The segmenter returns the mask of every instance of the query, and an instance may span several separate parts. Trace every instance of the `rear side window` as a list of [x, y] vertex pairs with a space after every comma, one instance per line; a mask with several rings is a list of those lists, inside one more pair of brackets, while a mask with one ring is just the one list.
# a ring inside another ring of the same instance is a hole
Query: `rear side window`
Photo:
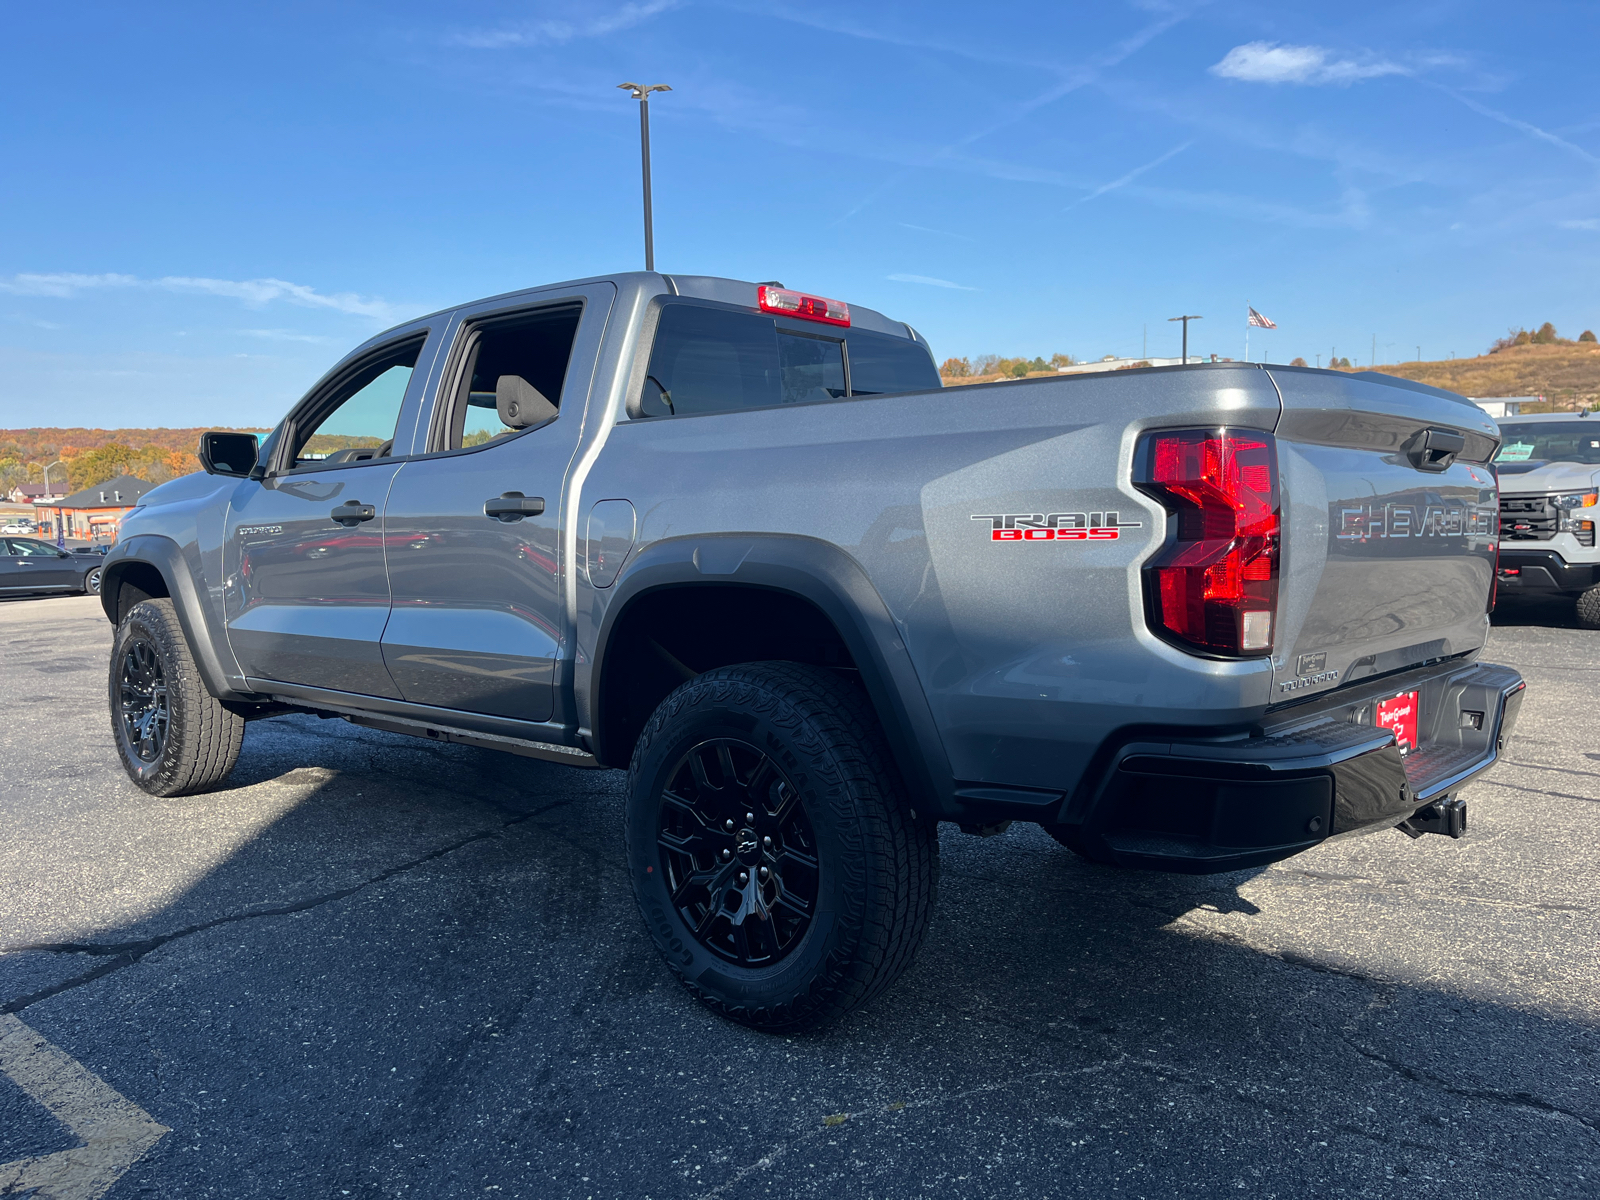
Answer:
[[685, 415], [837, 399], [849, 396], [932, 389], [942, 386], [929, 354], [913, 341], [862, 331], [844, 332], [842, 338], [781, 325], [767, 315], [675, 302], [662, 308], [641, 403], [643, 415]]
[[931, 356], [918, 342], [863, 330], [849, 332], [847, 339], [849, 352], [850, 388], [853, 395], [872, 395], [937, 389], [943, 386]]

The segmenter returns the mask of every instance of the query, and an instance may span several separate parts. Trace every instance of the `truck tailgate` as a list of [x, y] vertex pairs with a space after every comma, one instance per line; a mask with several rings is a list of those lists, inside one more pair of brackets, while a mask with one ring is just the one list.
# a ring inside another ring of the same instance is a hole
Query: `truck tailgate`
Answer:
[[1273, 658], [1273, 702], [1288, 702], [1357, 680], [1480, 649], [1488, 636], [1487, 604], [1493, 583], [1498, 524], [1495, 482], [1487, 466], [1499, 439], [1496, 426], [1478, 407], [1450, 393], [1377, 375], [1339, 376], [1317, 371], [1272, 367], [1283, 405], [1277, 432], [1284, 529], [1277, 651]]

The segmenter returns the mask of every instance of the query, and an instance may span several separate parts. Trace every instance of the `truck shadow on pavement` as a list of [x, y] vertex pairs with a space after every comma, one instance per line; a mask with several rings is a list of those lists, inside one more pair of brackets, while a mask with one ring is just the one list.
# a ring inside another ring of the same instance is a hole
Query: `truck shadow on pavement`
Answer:
[[[829, 1030], [793, 1038], [756, 1033], [712, 1017], [673, 982], [644, 934], [623, 869], [620, 772], [589, 772], [291, 715], [254, 723], [238, 768], [224, 791], [174, 802], [141, 798], [109, 763], [103, 786], [155, 818], [175, 847], [198, 830], [247, 829], [229, 851], [147, 915], [106, 928], [66, 930], [0, 960], [0, 1000], [172, 1129], [110, 1196], [907, 1196], [1172, 1194], [1593, 1196], [1600, 1167], [1600, 1032], [1593, 1023], [1439, 988], [1367, 936], [1363, 912], [1409, 905], [1447, 937], [1451, 916], [1373, 881], [1363, 888], [1288, 867], [1284, 893], [1344, 910], [1346, 953], [1324, 954], [1266, 924], [1279, 895], [1256, 872], [1197, 878], [1123, 872], [1080, 861], [1031, 826], [989, 840], [945, 832], [940, 902], [920, 959], [889, 994]], [[0, 1131], [0, 1161], [50, 1148], [50, 1134], [22, 1121], [27, 1100], [1, 1093]]]

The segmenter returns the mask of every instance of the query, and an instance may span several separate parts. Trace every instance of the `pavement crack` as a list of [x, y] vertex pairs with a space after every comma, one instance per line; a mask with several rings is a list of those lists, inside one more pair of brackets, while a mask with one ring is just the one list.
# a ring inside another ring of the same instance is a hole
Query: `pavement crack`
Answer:
[[74, 977], [0, 1005], [0, 1014], [14, 1014], [42, 1001], [86, 985], [131, 966], [150, 953], [173, 942], [220, 927], [243, 922], [302, 913], [345, 898], [479, 842], [500, 837], [508, 829], [575, 802], [576, 798], [558, 801], [504, 820], [497, 828], [478, 831], [346, 887], [295, 902], [225, 915], [143, 939], [110, 943], [74, 942], [29, 944], [0, 948], [0, 953], [37, 952], [86, 955], [107, 960]]
[[1590, 803], [1600, 803], [1600, 799], [1591, 797], [1511, 784], [1495, 779], [1489, 779], [1478, 781], [1494, 786], [1553, 797], [1574, 799]]
[[1525, 1109], [1568, 1118], [1593, 1133], [1600, 1134], [1600, 1119], [1551, 1102], [1523, 1091], [1512, 1092], [1486, 1088], [1471, 1088], [1453, 1084], [1402, 1062], [1388, 1055], [1360, 1044], [1342, 1032], [1341, 1039], [1360, 1055], [1389, 1069], [1407, 1080], [1462, 1098], [1486, 1101], [1507, 1107]]
[[1583, 777], [1600, 779], [1600, 772], [1586, 771], [1531, 763], [1510, 759], [1501, 759], [1506, 764], [1523, 768], [1540, 770], [1575, 775]]

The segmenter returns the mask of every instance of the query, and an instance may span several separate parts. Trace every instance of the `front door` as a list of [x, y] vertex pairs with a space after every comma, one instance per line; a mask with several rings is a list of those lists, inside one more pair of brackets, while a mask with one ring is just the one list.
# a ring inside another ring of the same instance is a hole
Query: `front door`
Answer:
[[54, 546], [38, 539], [12, 537], [4, 539], [10, 551], [3, 585], [16, 590], [37, 590], [42, 591], [75, 589], [80, 586], [80, 572], [74, 560]]
[[227, 588], [225, 606], [230, 644], [246, 677], [395, 699], [400, 695], [383, 664], [380, 642], [391, 604], [386, 566], [384, 505], [409, 444], [423, 372], [415, 371], [428, 336], [422, 329], [356, 359], [298, 407], [273, 438], [267, 477], [238, 486], [227, 514]]
[[406, 465], [390, 492], [386, 528], [393, 607], [383, 639], [384, 662], [405, 700], [420, 704], [535, 723], [552, 720], [556, 674], [565, 623], [561, 584], [560, 504], [564, 479], [575, 450], [599, 342], [614, 288], [603, 286], [508, 312], [469, 312], [431, 413], [429, 454]]

